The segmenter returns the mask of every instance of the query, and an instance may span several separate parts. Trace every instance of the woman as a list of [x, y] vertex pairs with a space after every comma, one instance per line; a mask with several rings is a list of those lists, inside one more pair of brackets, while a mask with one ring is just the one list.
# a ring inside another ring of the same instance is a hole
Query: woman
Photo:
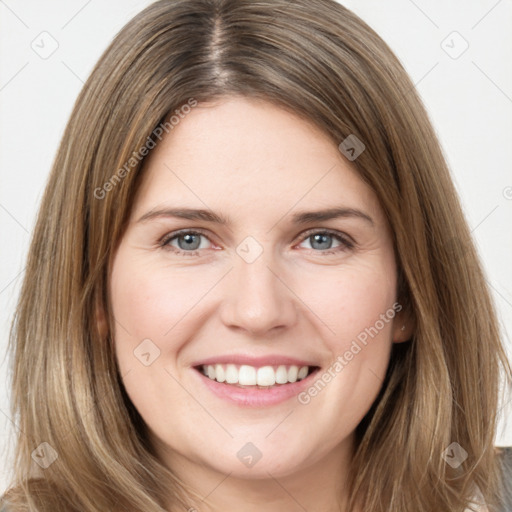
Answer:
[[13, 485], [5, 497], [8, 510], [147, 511], [279, 510], [372, 511], [491, 510], [503, 496], [502, 467], [493, 447], [501, 371], [509, 384], [512, 373], [500, 340], [493, 306], [439, 144], [411, 81], [390, 49], [364, 22], [339, 4], [329, 1], [164, 0], [149, 6], [122, 30], [100, 60], [78, 98], [50, 176], [34, 234], [12, 336], [14, 355], [13, 408], [20, 428]]

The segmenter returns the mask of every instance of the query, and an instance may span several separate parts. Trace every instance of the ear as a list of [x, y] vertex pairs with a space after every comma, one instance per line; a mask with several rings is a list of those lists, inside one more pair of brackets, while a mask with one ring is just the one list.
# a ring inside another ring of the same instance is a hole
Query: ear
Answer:
[[393, 335], [392, 339], [394, 343], [400, 343], [410, 341], [415, 331], [416, 324], [414, 316], [410, 310], [410, 308], [406, 307], [399, 311], [395, 316], [393, 320]]

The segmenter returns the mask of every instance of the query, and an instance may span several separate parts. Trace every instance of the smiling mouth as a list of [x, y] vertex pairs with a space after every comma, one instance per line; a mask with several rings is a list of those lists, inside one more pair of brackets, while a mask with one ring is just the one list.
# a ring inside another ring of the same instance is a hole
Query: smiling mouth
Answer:
[[217, 382], [241, 388], [264, 389], [268, 389], [294, 383], [304, 379], [319, 369], [317, 366], [307, 366], [285, 365], [256, 367], [248, 365], [224, 364], [216, 364], [212, 365], [201, 365], [194, 368], [198, 371], [210, 379]]

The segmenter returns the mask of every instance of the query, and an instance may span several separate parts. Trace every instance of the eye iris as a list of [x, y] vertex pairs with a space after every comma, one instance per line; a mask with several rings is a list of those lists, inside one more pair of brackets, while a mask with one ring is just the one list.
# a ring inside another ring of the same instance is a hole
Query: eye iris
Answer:
[[[192, 234], [188, 233], [190, 234], [185, 234], [178, 237], [178, 244], [180, 247], [180, 249], [193, 249], [193, 250], [198, 248], [200, 244], [200, 235]], [[185, 239], [186, 243], [185, 247], [182, 246], [181, 241]], [[196, 245], [194, 245], [194, 238], [196, 238], [195, 243], [196, 241]]]
[[[316, 235], [312, 235], [313, 240], [312, 247], [318, 249], [329, 249], [331, 244], [331, 235], [327, 234], [314, 234]], [[317, 243], [318, 241], [321, 246], [322, 247], [315, 247], [315, 243]], [[327, 246], [324, 245], [326, 244]]]
[[[176, 237], [178, 241], [178, 245], [180, 249], [184, 249], [195, 250], [199, 248], [200, 244], [200, 239], [201, 235], [193, 233], [186, 233]], [[332, 242], [332, 235], [328, 233], [317, 233], [309, 237], [312, 241], [312, 247], [315, 249], [327, 249], [331, 248]], [[181, 242], [184, 241], [184, 244]]]

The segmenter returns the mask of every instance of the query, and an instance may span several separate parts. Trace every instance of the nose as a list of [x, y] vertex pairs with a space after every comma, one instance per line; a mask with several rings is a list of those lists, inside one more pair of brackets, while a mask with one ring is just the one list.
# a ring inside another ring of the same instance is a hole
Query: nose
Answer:
[[229, 273], [229, 290], [221, 306], [221, 319], [227, 327], [242, 329], [254, 335], [262, 335], [292, 327], [297, 322], [297, 307], [296, 296], [287, 284], [283, 272], [279, 270], [277, 263], [269, 257], [264, 257], [271, 251], [264, 251], [262, 255], [250, 264], [237, 256], [235, 261], [233, 270]]

